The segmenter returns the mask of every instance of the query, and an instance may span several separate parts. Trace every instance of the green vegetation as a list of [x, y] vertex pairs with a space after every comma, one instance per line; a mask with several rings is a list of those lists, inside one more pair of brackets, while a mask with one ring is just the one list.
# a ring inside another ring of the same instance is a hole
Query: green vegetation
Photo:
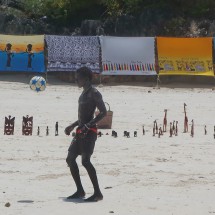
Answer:
[[117, 30], [122, 28], [126, 29], [132, 27], [131, 31], [137, 30], [136, 35], [148, 32], [149, 25], [152, 28], [151, 35], [157, 34], [168, 35], [175, 35], [173, 34], [183, 35], [186, 30], [184, 26], [187, 26], [188, 20], [195, 20], [200, 21], [209, 20], [214, 20], [215, 16], [215, 0], [0, 0], [0, 12], [9, 14], [18, 17], [24, 16], [28, 19], [44, 21], [48, 25], [53, 27], [54, 31], [60, 33], [64, 29], [69, 29], [69, 31], [73, 31], [76, 27], [80, 27], [83, 20], [100, 20], [110, 29], [106, 31], [111, 34], [113, 31], [117, 34]]
[[79, 24], [84, 19], [99, 19], [108, 17], [115, 18], [125, 14], [129, 14], [135, 16], [137, 16], [144, 12], [147, 8], [151, 10], [156, 9], [165, 13], [169, 13], [175, 16], [195, 18], [206, 18], [213, 19], [215, 12], [215, 0], [21, 0], [23, 5], [24, 10], [31, 16], [39, 17], [42, 16], [46, 16], [53, 22], [62, 23], [62, 22], [66, 25], [74, 24]]
[[73, 25], [73, 26], [78, 25], [80, 25], [81, 21], [85, 19], [91, 18], [92, 19], [99, 19], [100, 16], [104, 10], [103, 5], [99, 3], [101, 1], [97, 0], [43, 0], [22, 0], [23, 8], [31, 17], [47, 17], [48, 20], [52, 23], [54, 23], [61, 26], [64, 25], [67, 27]]

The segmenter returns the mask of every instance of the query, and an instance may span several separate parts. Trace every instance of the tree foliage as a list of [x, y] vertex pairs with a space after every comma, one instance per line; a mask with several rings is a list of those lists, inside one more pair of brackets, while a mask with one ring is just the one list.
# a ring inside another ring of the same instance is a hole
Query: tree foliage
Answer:
[[159, 13], [163, 13], [170, 14], [175, 17], [192, 18], [210, 19], [214, 19], [215, 9], [215, 0], [18, 0], [0, 0], [1, 3], [10, 2], [19, 2], [19, 8], [21, 4], [22, 9], [28, 16], [38, 18], [47, 17], [48, 21], [56, 25], [63, 26], [75, 26], [80, 25], [81, 21], [85, 19], [103, 19], [109, 17], [115, 19], [123, 15], [128, 14], [137, 17], [142, 14], [144, 14], [146, 10], [155, 11], [159, 11]]
[[68, 26], [69, 25], [75, 24], [79, 24], [81, 20], [89, 18], [93, 18], [94, 19], [98, 18], [102, 11], [101, 9], [102, 7], [99, 0], [65, 0], [36, 0], [38, 1], [32, 0], [22, 0], [23, 8], [30, 16], [37, 17], [46, 17], [51, 21], [57, 24]]

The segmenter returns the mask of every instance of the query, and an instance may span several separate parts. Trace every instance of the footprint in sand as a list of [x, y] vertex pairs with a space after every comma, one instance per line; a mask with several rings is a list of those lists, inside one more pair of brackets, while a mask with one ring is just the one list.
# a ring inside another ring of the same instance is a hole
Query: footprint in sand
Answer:
[[156, 162], [167, 162], [170, 161], [164, 158], [156, 158]]

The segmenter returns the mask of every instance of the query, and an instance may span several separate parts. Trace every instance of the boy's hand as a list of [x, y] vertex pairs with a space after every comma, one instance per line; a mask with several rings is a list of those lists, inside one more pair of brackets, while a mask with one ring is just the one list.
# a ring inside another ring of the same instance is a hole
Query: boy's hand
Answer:
[[66, 127], [64, 133], [65, 131], [65, 134], [69, 136], [72, 131], [74, 130], [74, 126], [70, 125], [71, 126]]

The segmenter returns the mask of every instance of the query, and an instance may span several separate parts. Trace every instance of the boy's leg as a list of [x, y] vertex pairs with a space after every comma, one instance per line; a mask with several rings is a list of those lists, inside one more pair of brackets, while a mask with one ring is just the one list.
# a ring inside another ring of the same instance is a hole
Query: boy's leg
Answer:
[[77, 191], [72, 195], [66, 198], [70, 199], [79, 198], [83, 198], [85, 196], [85, 192], [82, 185], [80, 177], [79, 170], [78, 166], [76, 162], [76, 157], [77, 159], [78, 154], [74, 154], [72, 151], [69, 151], [68, 154], [66, 161], [69, 167], [70, 167], [70, 171], [73, 178], [75, 182], [77, 189]]
[[82, 156], [82, 164], [86, 169], [93, 185], [94, 189], [94, 194], [92, 196], [85, 200], [86, 201], [98, 201], [103, 199], [103, 196], [100, 190], [97, 177], [96, 171], [90, 160], [91, 156], [91, 154], [85, 153], [83, 153]]

